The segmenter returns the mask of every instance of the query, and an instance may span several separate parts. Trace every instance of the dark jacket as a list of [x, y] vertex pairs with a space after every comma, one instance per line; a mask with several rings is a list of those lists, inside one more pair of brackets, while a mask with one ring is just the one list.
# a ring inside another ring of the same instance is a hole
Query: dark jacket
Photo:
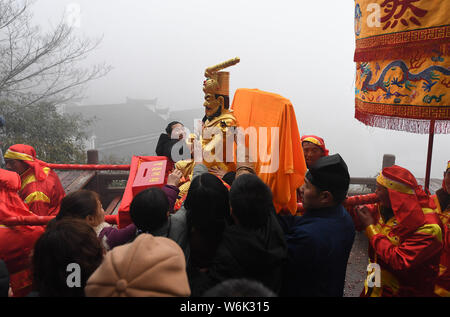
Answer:
[[236, 224], [226, 227], [223, 237], [213, 261], [207, 273], [202, 274], [198, 272], [190, 280], [191, 284], [192, 296], [199, 296], [212, 287], [228, 279], [237, 278], [244, 278], [258, 281], [275, 292], [279, 292], [281, 285], [282, 269], [285, 263], [287, 256], [287, 249], [281, 228], [274, 214], [270, 214], [267, 224], [263, 227], [256, 230], [250, 230]]
[[302, 217], [286, 216], [280, 216], [279, 220], [284, 231], [288, 247], [288, 262], [284, 274], [281, 296], [296, 296], [309, 297], [313, 296], [324, 297], [330, 296], [335, 297], [342, 297], [344, 288], [347, 263], [355, 236], [355, 230], [352, 219], [343, 206], [338, 206], [315, 210], [308, 210]]
[[[117, 246], [133, 241], [136, 236], [137, 230], [136, 226], [132, 223], [125, 228], [119, 229], [104, 223], [98, 230], [98, 236], [106, 250], [110, 250]], [[182, 215], [178, 215], [173, 221], [170, 221], [156, 232], [151, 234], [155, 236], [167, 236], [180, 244], [184, 251], [186, 250], [185, 242], [187, 233], [186, 233], [184, 217]], [[167, 196], [169, 203], [169, 209], [173, 210], [179, 191], [177, 187], [170, 185], [164, 185], [161, 189]], [[169, 234], [169, 228], [171, 228], [171, 233]], [[173, 218], [174, 215], [169, 215]]]
[[[155, 151], [158, 156], [165, 156], [167, 157], [174, 162], [177, 162], [176, 158], [172, 158], [171, 154], [173, 146], [179, 142], [181, 140], [177, 139], [173, 139], [168, 135], [164, 133], [162, 134], [161, 134], [158, 140], [157, 146]], [[179, 151], [180, 156], [184, 155], [183, 154], [183, 148], [185, 147], [181, 147]], [[183, 159], [185, 159], [184, 156]]]

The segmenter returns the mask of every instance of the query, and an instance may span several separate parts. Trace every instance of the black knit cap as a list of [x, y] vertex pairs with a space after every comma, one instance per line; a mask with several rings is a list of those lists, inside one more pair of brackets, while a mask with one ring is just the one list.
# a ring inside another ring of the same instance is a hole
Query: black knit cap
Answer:
[[344, 200], [347, 194], [350, 182], [350, 177], [346, 163], [339, 154], [335, 154], [328, 156], [322, 157], [315, 162], [313, 166], [310, 167], [305, 177], [316, 187], [322, 191], [327, 191], [331, 192], [336, 202], [340, 202]]

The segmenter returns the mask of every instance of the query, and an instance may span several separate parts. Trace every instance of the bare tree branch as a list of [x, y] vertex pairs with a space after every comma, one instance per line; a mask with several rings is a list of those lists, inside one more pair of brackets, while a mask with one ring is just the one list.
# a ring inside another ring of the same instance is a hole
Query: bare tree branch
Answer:
[[68, 96], [77, 96], [88, 82], [105, 76], [112, 68], [103, 64], [95, 65], [88, 69], [80, 68], [80, 62], [86, 59], [90, 53], [98, 47], [102, 39], [78, 38], [73, 29], [66, 24], [63, 17], [57, 26], [47, 34], [43, 34], [40, 27], [31, 25], [31, 12], [30, 1], [6, 0], [0, 0], [0, 99], [18, 101], [27, 106], [31, 106], [39, 102], [50, 99], [54, 102], [61, 102], [61, 100], [67, 100]]

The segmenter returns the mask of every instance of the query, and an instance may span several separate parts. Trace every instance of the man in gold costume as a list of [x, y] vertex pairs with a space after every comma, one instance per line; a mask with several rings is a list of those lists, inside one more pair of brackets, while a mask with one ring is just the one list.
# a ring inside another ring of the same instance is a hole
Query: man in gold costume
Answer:
[[[205, 108], [205, 115], [202, 121], [202, 127], [201, 134], [198, 138], [191, 135], [189, 140], [193, 145], [197, 142], [198, 150], [194, 150], [194, 159], [176, 162], [176, 168], [182, 171], [183, 175], [186, 179], [191, 179], [194, 166], [196, 161], [200, 161], [212, 172], [221, 175], [236, 170], [236, 165], [234, 161], [234, 153], [228, 153], [234, 149], [233, 143], [234, 139], [233, 129], [236, 127], [236, 119], [229, 108], [230, 104], [229, 97], [229, 72], [223, 72], [222, 69], [232, 66], [240, 62], [240, 58], [234, 58], [223, 63], [210, 67], [205, 70], [205, 75], [206, 79], [203, 85], [203, 90], [205, 94], [205, 101], [203, 105]], [[190, 180], [180, 187], [180, 194], [182, 195], [188, 191]], [[201, 145], [201, 161], [199, 156], [200, 152], [199, 145]]]

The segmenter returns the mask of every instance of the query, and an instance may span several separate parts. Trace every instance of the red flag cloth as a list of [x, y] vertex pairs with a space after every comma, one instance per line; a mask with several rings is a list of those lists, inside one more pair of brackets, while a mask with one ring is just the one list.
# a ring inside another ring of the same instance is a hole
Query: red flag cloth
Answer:
[[0, 258], [4, 260], [8, 268], [10, 275], [10, 282], [15, 297], [26, 296], [32, 289], [31, 260], [31, 253], [34, 247], [36, 241], [45, 230], [41, 227], [24, 226], [12, 227], [8, 227], [1, 224], [1, 220], [11, 217], [24, 216], [28, 216], [32, 215], [27, 206], [18, 195], [17, 192], [21, 186], [20, 176], [16, 173], [0, 169]]

